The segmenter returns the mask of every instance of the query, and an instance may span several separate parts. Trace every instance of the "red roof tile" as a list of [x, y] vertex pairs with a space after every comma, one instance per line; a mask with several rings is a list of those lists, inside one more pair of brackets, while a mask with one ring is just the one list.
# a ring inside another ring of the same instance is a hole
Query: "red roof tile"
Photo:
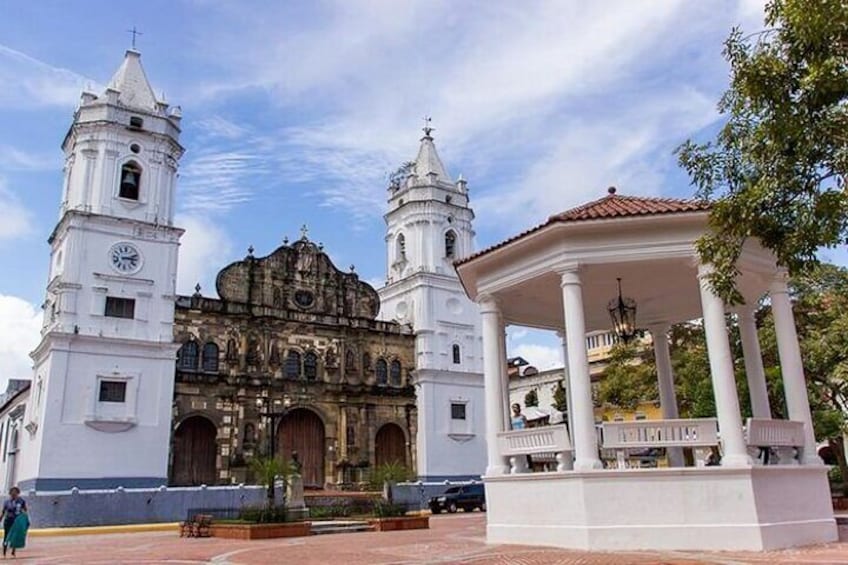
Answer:
[[706, 211], [710, 209], [710, 202], [702, 200], [691, 200], [667, 198], [624, 196], [615, 193], [615, 189], [611, 187], [607, 196], [551, 216], [544, 223], [524, 231], [519, 234], [455, 262], [457, 266], [495, 250], [555, 223], [571, 223], [583, 221], [614, 219], [631, 217]]

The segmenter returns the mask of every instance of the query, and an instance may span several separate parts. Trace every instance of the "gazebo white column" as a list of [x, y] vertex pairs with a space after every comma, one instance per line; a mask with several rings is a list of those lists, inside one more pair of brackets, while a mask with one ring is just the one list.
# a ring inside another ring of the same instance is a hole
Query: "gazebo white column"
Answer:
[[[569, 437], [573, 439], [573, 431], [574, 427], [573, 420], [572, 400], [570, 374], [569, 368], [567, 339], [564, 332], [557, 332], [557, 336], [561, 339], [563, 355], [563, 362], [564, 388], [566, 396], [567, 414], [567, 425]], [[564, 455], [563, 464], [567, 470], [573, 470], [574, 466], [574, 456], [572, 451]]]
[[569, 410], [573, 413], [573, 428], [570, 432], [575, 453], [574, 470], [581, 471], [603, 468], [599, 458], [593, 411], [593, 402], [586, 345], [586, 332], [581, 280], [575, 268], [561, 273], [561, 283], [563, 299], [568, 363], [572, 405]]
[[[665, 324], [649, 327], [654, 348], [661, 408], [663, 419], [678, 419], [679, 415], [670, 356], [668, 338], [669, 325]], [[681, 447], [668, 448], [669, 466], [674, 467], [684, 467], [684, 460]]]
[[721, 298], [714, 294], [707, 278], [713, 268], [706, 265], [699, 265], [698, 273], [704, 325], [711, 376], [723, 449], [721, 466], [732, 467], [739, 467], [751, 465], [752, 461], [747, 451], [743, 433], [742, 423], [734, 372], [734, 367], [729, 343], [725, 318], [725, 306]]
[[760, 346], [758, 338], [755, 316], [755, 308], [751, 306], [746, 306], [739, 309], [737, 313], [747, 379], [753, 418], [771, 419], [770, 405]]
[[487, 463], [486, 476], [506, 474], [508, 469], [498, 447], [498, 433], [505, 431], [504, 410], [505, 399], [502, 380], [505, 373], [505, 358], [502, 354], [502, 345], [504, 333], [504, 325], [499, 305], [496, 299], [489, 295], [483, 295], [478, 301], [480, 308], [482, 327], [486, 430], [487, 454]]
[[789, 299], [785, 272], [781, 272], [770, 285], [770, 295], [786, 401], [790, 420], [803, 422], [805, 429], [805, 443], [801, 459], [803, 464], [822, 464], [817, 454], [813, 426], [801, 356], [790, 298]]

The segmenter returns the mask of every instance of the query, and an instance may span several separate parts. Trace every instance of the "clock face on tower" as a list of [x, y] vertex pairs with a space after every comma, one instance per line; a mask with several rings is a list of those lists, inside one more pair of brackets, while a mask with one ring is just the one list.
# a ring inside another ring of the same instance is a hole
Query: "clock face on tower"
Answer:
[[125, 242], [120, 242], [115, 244], [110, 248], [109, 255], [109, 262], [113, 269], [123, 274], [132, 274], [140, 270], [142, 265], [142, 257], [140, 252], [133, 244]]

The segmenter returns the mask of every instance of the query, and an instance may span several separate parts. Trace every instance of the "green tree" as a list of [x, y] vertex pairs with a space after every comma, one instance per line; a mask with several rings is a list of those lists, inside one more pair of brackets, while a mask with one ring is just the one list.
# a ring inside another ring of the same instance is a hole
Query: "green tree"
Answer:
[[557, 411], [565, 413], [568, 409], [567, 402], [567, 397], [566, 390], [563, 384], [563, 381], [558, 381], [553, 390], [553, 406]]
[[635, 409], [641, 402], [654, 401], [658, 399], [656, 371], [650, 351], [638, 345], [632, 344], [628, 345], [618, 344], [611, 349], [611, 354], [598, 387], [598, 401], [603, 405], [607, 404], [625, 409]]
[[535, 388], [527, 392], [524, 398], [524, 403], [526, 407], [537, 407], [539, 403], [538, 394]]
[[724, 56], [730, 65], [731, 83], [717, 107], [727, 120], [714, 141], [702, 144], [689, 140], [678, 148], [679, 162], [688, 172], [700, 198], [715, 199], [710, 215], [711, 231], [698, 242], [700, 258], [716, 266], [710, 284], [726, 300], [733, 302], [742, 300], [735, 287], [736, 265], [745, 238], [757, 237], [792, 274], [801, 273], [816, 262], [817, 250], [845, 243], [848, 238], [848, 197], [845, 193], [845, 177], [848, 166], [848, 5], [842, 0], [770, 0], [766, 7], [765, 30], [748, 36], [735, 27], [724, 44]]

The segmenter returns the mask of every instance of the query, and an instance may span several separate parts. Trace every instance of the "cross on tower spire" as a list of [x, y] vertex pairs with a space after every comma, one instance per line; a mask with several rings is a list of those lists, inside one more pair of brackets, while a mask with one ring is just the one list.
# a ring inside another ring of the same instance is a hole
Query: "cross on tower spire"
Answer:
[[422, 128], [425, 134], [425, 137], [430, 138], [430, 133], [435, 130], [431, 126], [432, 118], [429, 116], [424, 116], [423, 118], [424, 124], [424, 128]]
[[136, 48], [136, 42], [137, 36], [142, 35], [143, 35], [143, 33], [137, 30], [135, 26], [133, 26], [133, 28], [129, 30], [125, 30], [128, 31], [126, 32], [132, 34], [132, 49], [135, 50]]
[[303, 224], [300, 230], [301, 232], [301, 239], [303, 240], [307, 240], [308, 238], [308, 228], [306, 224]]

